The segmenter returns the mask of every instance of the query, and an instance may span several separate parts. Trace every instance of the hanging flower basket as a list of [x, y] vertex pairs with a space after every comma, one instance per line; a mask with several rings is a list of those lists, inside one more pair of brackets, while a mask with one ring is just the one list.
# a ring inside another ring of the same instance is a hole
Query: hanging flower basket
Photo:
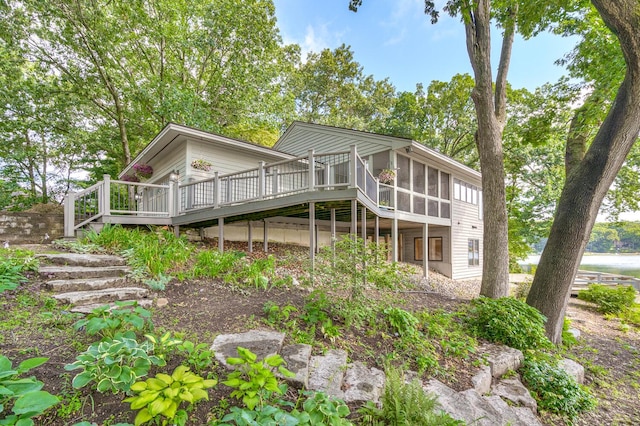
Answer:
[[146, 179], [151, 177], [153, 174], [153, 168], [149, 165], [145, 164], [135, 163], [133, 167], [134, 172], [137, 177]]
[[209, 172], [210, 171], [212, 167], [212, 163], [202, 159], [196, 159], [191, 162], [191, 167], [195, 169], [200, 170], [207, 172]]
[[394, 179], [395, 179], [396, 173], [394, 170], [390, 169], [383, 169], [378, 176], [378, 178], [379, 182], [385, 184], [389, 184], [393, 183]]
[[122, 176], [121, 180], [127, 182], [140, 182], [140, 178], [136, 175], [125, 175], [123, 176]]

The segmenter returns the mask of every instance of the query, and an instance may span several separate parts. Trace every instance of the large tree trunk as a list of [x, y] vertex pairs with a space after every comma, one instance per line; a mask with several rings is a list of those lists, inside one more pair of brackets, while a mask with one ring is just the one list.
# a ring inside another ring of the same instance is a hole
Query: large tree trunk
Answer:
[[478, 123], [478, 130], [476, 134], [482, 176], [484, 229], [483, 248], [483, 270], [481, 294], [493, 298], [507, 296], [509, 291], [508, 237], [508, 221], [506, 205], [502, 143], [502, 132], [504, 127], [506, 78], [513, 39], [513, 28], [505, 30], [498, 79], [496, 84], [497, 92], [494, 94], [490, 55], [490, 0], [481, 0], [465, 19], [467, 49], [474, 72], [475, 84], [472, 96], [475, 106]]
[[640, 8], [637, 0], [592, 0], [605, 23], [619, 38], [627, 66], [626, 74], [609, 112], [582, 161], [574, 166], [568, 177], [562, 192], [548, 241], [540, 260], [527, 303], [541, 311], [547, 318], [546, 329], [548, 337], [555, 343], [561, 342], [563, 320], [571, 289], [582, 256], [602, 201], [622, 165], [633, 144], [637, 141], [640, 130]]

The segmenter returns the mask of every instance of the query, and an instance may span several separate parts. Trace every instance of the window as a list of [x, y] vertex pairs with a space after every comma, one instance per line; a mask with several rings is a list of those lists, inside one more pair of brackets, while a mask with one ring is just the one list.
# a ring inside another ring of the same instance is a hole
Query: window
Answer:
[[424, 164], [414, 161], [413, 164], [413, 191], [421, 194], [425, 194], [425, 168]]
[[417, 261], [422, 261], [423, 259], [423, 238], [421, 237], [418, 237], [414, 238], [414, 260]]
[[428, 194], [429, 196], [438, 197], [438, 174], [439, 174], [437, 169], [430, 167], [428, 167]]
[[407, 157], [398, 154], [397, 159], [398, 168], [397, 173], [398, 177], [397, 179], [397, 183], [400, 188], [410, 189], [410, 159]]
[[450, 175], [447, 173], [441, 172], [440, 177], [440, 197], [443, 199], [449, 200], [450, 199], [449, 178]]
[[434, 217], [438, 217], [439, 216], [438, 212], [439, 208], [439, 204], [438, 201], [432, 200], [428, 200], [428, 216]]
[[446, 202], [441, 202], [440, 207], [441, 208], [440, 217], [445, 218], [451, 218], [451, 216], [450, 203]]
[[[471, 204], [478, 205], [479, 201], [479, 188], [475, 186], [460, 180], [454, 178], [454, 199], [469, 203]], [[442, 198], [449, 199], [449, 195], [447, 192], [446, 197], [443, 194]]]
[[468, 266], [479, 266], [479, 239], [468, 239]]
[[414, 196], [413, 199], [413, 213], [416, 214], [424, 215], [425, 213], [425, 198], [420, 196]]
[[428, 237], [428, 261], [443, 261], [443, 256], [442, 237]]

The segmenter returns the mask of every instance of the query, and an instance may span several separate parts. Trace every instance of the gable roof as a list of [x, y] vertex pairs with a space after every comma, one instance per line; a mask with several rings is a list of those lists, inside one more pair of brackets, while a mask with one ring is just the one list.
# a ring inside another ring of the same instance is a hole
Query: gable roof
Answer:
[[217, 134], [174, 123], [168, 123], [140, 153], [119, 173], [119, 178], [128, 173], [134, 165], [144, 159], [144, 162], [149, 162], [167, 148], [170, 144], [187, 139], [201, 141], [226, 147], [230, 147], [241, 150], [254, 152], [278, 159], [289, 159], [293, 157], [289, 154], [264, 146], [249, 142], [224, 136]]

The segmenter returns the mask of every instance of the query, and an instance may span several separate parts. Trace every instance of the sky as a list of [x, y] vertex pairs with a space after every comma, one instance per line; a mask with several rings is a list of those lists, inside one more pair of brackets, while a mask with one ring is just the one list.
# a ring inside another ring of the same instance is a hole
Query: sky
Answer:
[[[430, 17], [424, 14], [424, 0], [365, 0], [357, 13], [348, 10], [349, 0], [274, 0], [278, 24], [284, 43], [296, 43], [301, 46], [304, 59], [309, 51], [318, 52], [326, 48], [334, 49], [344, 43], [351, 46], [356, 61], [362, 65], [366, 76], [371, 74], [378, 80], [388, 78], [397, 90], [414, 92], [417, 83], [423, 83], [425, 87], [433, 80], [448, 81], [457, 73], [473, 73], [466, 50], [464, 28], [460, 21], [441, 13], [439, 22], [434, 25], [430, 23]], [[574, 47], [575, 40], [548, 34], [543, 34], [531, 40], [517, 39], [514, 44], [511, 65], [507, 78], [513, 87], [532, 90], [548, 82], [555, 82], [566, 73], [562, 67], [554, 64]], [[500, 51], [500, 32], [494, 31], [493, 35], [492, 58], [494, 77]], [[442, 0], [435, 2], [442, 5]]]

